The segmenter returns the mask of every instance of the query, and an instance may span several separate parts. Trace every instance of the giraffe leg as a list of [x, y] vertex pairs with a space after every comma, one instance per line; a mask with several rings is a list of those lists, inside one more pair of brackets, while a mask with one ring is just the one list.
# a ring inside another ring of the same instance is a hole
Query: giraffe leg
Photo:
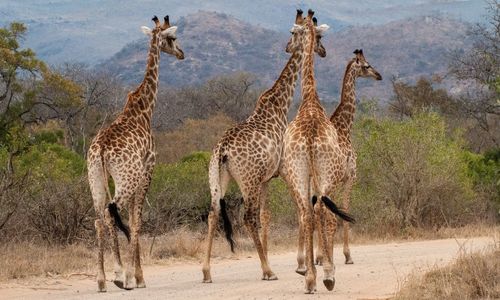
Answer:
[[[146, 172], [144, 180], [142, 186], [140, 186], [138, 191], [134, 202], [133, 213], [135, 222], [132, 226], [137, 228], [137, 232], [139, 233], [142, 225], [142, 212], [143, 206], [146, 196], [148, 190], [151, 182], [152, 174], [154, 163], [152, 163]], [[143, 271], [141, 266], [140, 243], [139, 237], [138, 237], [134, 246], [134, 260], [135, 270], [136, 288], [144, 288], [146, 287], [143, 275]]]
[[296, 273], [297, 273], [304, 276], [307, 270], [305, 265], [304, 248], [304, 226], [303, 226], [299, 210], [297, 206], [297, 210], [299, 229], [298, 245], [297, 254], [297, 261], [298, 267], [297, 265]]
[[328, 241], [328, 245], [327, 246], [329, 250], [330, 248], [330, 253], [332, 261], [333, 261], [334, 240], [334, 238], [337, 228], [337, 219], [335, 215], [325, 207], [324, 206], [323, 213], [325, 214], [326, 222], [326, 229]]
[[107, 194], [105, 186], [107, 183], [107, 179], [104, 174], [100, 157], [93, 156], [89, 156], [88, 167], [88, 172], [89, 184], [93, 200], [94, 207], [97, 217], [94, 224], [95, 226], [98, 250], [97, 248], [97, 276], [98, 292], [106, 292], [106, 279], [104, 269], [104, 261], [105, 225], [105, 205], [107, 197]]
[[329, 291], [333, 289], [335, 282], [335, 277], [334, 279], [335, 271], [335, 266], [333, 262], [334, 239], [335, 231], [336, 233], [337, 221], [336, 216], [323, 205], [322, 212], [324, 220], [324, 225], [322, 225], [326, 234], [326, 241], [327, 243], [323, 250], [324, 256], [329, 256], [327, 261], [331, 261], [332, 266], [331, 273], [332, 277], [327, 277], [326, 272], [325, 273], [325, 279], [322, 281]]
[[218, 225], [220, 209], [220, 201], [224, 196], [228, 184], [231, 176], [225, 167], [221, 168], [219, 166], [219, 158], [218, 153], [214, 153], [211, 159], [209, 169], [209, 179], [211, 194], [211, 204], [208, 219], [208, 231], [206, 239], [206, 251], [202, 270], [203, 274], [203, 283], [212, 283], [210, 268], [210, 262], [213, 240], [216, 229]]
[[314, 232], [313, 219], [314, 221], [312, 205], [310, 203], [309, 199], [302, 199], [301, 208], [302, 221], [304, 228], [305, 241], [306, 257], [306, 267], [307, 269], [305, 275], [305, 293], [311, 294], [316, 291], [316, 269], [314, 263], [314, 255], [313, 234]]
[[212, 246], [214, 235], [218, 224], [220, 208], [219, 199], [216, 200], [212, 202], [208, 218], [208, 232], [206, 240], [206, 250], [204, 262], [202, 271], [204, 276], [203, 283], [212, 283], [210, 268], [210, 262]]
[[[134, 247], [134, 268], [135, 266], [134, 275], [135, 279], [137, 288], [144, 288], [146, 287], [143, 275], [143, 271], [141, 266], [140, 243], [139, 234], [142, 224], [142, 211], [143, 201], [137, 199], [135, 203], [134, 212], [135, 217], [134, 218], [135, 224], [132, 226], [137, 228], [137, 233], [138, 237], [135, 241], [135, 245], [131, 245]], [[145, 195], [147, 187], [140, 199], [144, 200]]]
[[316, 203], [318, 204], [314, 206], [314, 228], [317, 234], [318, 241], [316, 251], [316, 255], [315, 264], [319, 266], [323, 266], [323, 262], [324, 246], [323, 241], [321, 238], [321, 230], [323, 230], [323, 227], [321, 226], [320, 213], [321, 205], [318, 205], [321, 203]]
[[327, 221], [327, 215], [326, 209], [322, 201], [319, 203], [321, 208], [316, 211], [319, 213], [320, 227], [318, 232], [322, 241], [323, 259], [323, 263], [324, 277], [323, 282], [325, 286], [329, 291], [333, 290], [334, 284], [335, 284], [334, 273], [335, 270], [332, 258], [332, 252], [328, 241], [333, 239], [333, 236], [330, 240], [328, 236]]
[[[350, 253], [349, 240], [349, 230], [350, 226], [349, 222], [342, 220], [343, 232], [343, 251], [345, 258], [345, 264], [353, 264], [353, 261]], [[349, 212], [349, 207], [350, 197], [354, 181], [354, 179], [350, 178], [346, 183], [343, 192], [343, 208], [345, 212]]]
[[245, 210], [244, 219], [247, 230], [249, 234], [252, 238], [254, 242], [256, 248], [261, 262], [261, 266], [263, 274], [262, 279], [265, 280], [278, 280], [277, 276], [273, 273], [269, 265], [268, 260], [259, 236], [259, 232], [257, 224], [257, 215], [259, 212], [259, 206], [260, 187], [253, 187], [245, 191], [242, 191], [244, 195], [245, 206]]
[[138, 246], [139, 238], [139, 221], [136, 214], [136, 197], [133, 197], [129, 203], [129, 218], [130, 236], [130, 240], [127, 246], [126, 253], [126, 258], [125, 279], [123, 288], [127, 290], [134, 289], [137, 285], [135, 277], [136, 265], [136, 250]]
[[116, 226], [115, 225], [115, 221], [109, 212], [109, 208], [106, 208], [104, 213], [106, 225], [107, 225], [109, 234], [110, 234], [112, 244], [111, 245], [112, 252], [114, 257], [114, 268], [115, 278], [113, 281], [117, 287], [123, 288], [124, 277], [124, 273], [123, 268], [120, 252]]
[[98, 291], [101, 292], [106, 292], [106, 281], [104, 269], [104, 223], [101, 217], [95, 221], [95, 225], [98, 244], [98, 270], [97, 275]]
[[[349, 208], [350, 198], [352, 191], [353, 186], [356, 179], [356, 156], [354, 152], [350, 158], [349, 171], [346, 182], [344, 183], [344, 187], [342, 196], [343, 208], [345, 212], [349, 212]], [[343, 232], [343, 251], [345, 258], [345, 264], [354, 264], [350, 253], [349, 240], [349, 232], [350, 226], [349, 222], [342, 220]]]
[[140, 262], [140, 255], [139, 232], [141, 227], [142, 207], [143, 203], [139, 200], [144, 199], [142, 195], [143, 194], [142, 190], [137, 193], [139, 194], [133, 202], [131, 202], [131, 206], [129, 210], [129, 216], [130, 224], [131, 238], [128, 249], [128, 260], [130, 264], [127, 268], [126, 273], [125, 289], [132, 289], [136, 287], [143, 288], [145, 287], [145, 281], [144, 283], [143, 273]]
[[261, 232], [261, 240], [264, 252], [264, 253], [268, 259], [268, 238], [269, 226], [271, 215], [269, 208], [268, 197], [268, 184], [267, 182], [262, 185], [261, 189], [260, 198], [260, 222], [262, 231]]

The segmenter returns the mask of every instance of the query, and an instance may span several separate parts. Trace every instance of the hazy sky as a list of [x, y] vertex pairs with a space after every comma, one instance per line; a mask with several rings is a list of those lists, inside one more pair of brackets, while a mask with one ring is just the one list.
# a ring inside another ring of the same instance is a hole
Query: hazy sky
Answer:
[[244, 1], [240, 0], [148, 0], [144, 1], [130, 0], [0, 0], [0, 25], [4, 26], [9, 22], [16, 20], [27, 24], [29, 29], [26, 45], [32, 48], [43, 58], [50, 62], [60, 60], [70, 56], [76, 56], [85, 62], [94, 63], [112, 55], [127, 43], [142, 37], [139, 26], [148, 25], [152, 16], [169, 14], [174, 22], [181, 17], [202, 10], [224, 12], [252, 24], [283, 31], [288, 30], [296, 8], [306, 9], [310, 7], [314, 9], [321, 23], [328, 23], [334, 31], [350, 25], [369, 24], [383, 24], [391, 21], [424, 15], [439, 15], [471, 22], [480, 22], [484, 16], [486, 4], [483, 0], [320, 0], [313, 1], [265, 0]]

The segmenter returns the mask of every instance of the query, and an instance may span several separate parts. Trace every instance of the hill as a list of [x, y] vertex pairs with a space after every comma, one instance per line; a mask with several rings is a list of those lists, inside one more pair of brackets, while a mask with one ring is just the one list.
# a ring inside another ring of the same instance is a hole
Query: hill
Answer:
[[127, 43], [141, 37], [140, 26], [147, 25], [154, 13], [161, 17], [168, 13], [173, 21], [177, 21], [180, 17], [201, 10], [222, 12], [254, 25], [286, 33], [290, 27], [291, 16], [296, 8], [313, 8], [321, 20], [337, 30], [350, 25], [354, 26], [371, 24], [380, 25], [399, 20], [425, 15], [436, 14], [470, 22], [480, 22], [485, 14], [485, 1], [474, 0], [357, 0], [355, 4], [350, 0], [326, 0], [304, 1], [274, 0], [276, 1], [260, 0], [247, 1], [243, 0], [213, 0], [209, 1], [199, 0], [184, 1], [180, 0], [150, 0], [146, 1], [126, 0], [1, 0], [0, 5], [0, 26], [4, 26], [13, 21], [25, 22], [29, 29], [25, 45], [34, 49], [40, 58], [52, 64], [77, 61], [93, 65], [107, 58], [121, 49]]
[[[337, 32], [330, 32], [322, 39], [327, 51], [327, 58], [316, 58], [316, 69], [319, 91], [325, 101], [330, 102], [338, 98], [344, 68], [354, 49], [363, 48], [368, 61], [383, 75], [385, 81], [379, 82], [360, 80], [358, 87], [360, 96], [387, 99], [392, 91], [390, 79], [394, 77], [411, 81], [423, 75], [442, 74], [446, 72], [449, 51], [453, 49], [462, 49], [466, 47], [465, 35], [467, 24], [446, 18], [436, 17], [421, 17], [411, 19], [396, 21], [381, 25], [351, 27]], [[164, 85], [183, 86], [201, 83], [216, 75], [244, 71], [257, 74], [263, 86], [269, 86], [278, 76], [288, 57], [284, 50], [290, 35], [252, 25], [225, 14], [210, 12], [199, 12], [179, 19], [178, 40], [186, 55], [186, 59], [182, 62], [166, 56], [161, 60], [160, 79]], [[115, 72], [126, 82], [136, 83], [142, 80], [147, 52], [148, 42], [145, 37], [125, 46], [122, 50], [99, 66]]]

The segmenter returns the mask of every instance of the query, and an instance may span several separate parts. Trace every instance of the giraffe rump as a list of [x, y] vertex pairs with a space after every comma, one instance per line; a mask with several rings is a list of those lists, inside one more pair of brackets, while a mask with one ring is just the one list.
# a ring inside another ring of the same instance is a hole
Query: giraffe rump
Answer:
[[326, 196], [322, 196], [321, 199], [323, 202], [328, 208], [328, 209], [341, 218], [346, 221], [354, 224], [356, 222], [354, 217], [351, 216], [351, 215], [339, 208], [337, 206], [330, 198]]
[[234, 254], [234, 241], [232, 237], [233, 233], [232, 225], [228, 216], [226, 207], [226, 203], [224, 199], [220, 199], [220, 206], [221, 214], [223, 222], [223, 226], [225, 234], [225, 236], [227, 240], [230, 245], [231, 250]]
[[112, 202], [108, 204], [108, 208], [110, 215], [114, 218], [116, 226], [124, 233], [127, 238], [127, 239], [130, 243], [130, 231], [127, 225], [124, 224], [121, 219], [116, 203]]

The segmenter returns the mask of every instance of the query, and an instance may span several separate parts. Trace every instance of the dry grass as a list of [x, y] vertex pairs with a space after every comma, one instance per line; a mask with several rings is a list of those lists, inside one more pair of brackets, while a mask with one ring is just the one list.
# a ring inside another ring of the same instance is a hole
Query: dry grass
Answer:
[[46, 246], [23, 242], [24, 243], [9, 244], [0, 248], [2, 254], [0, 256], [0, 280], [17, 279], [36, 276], [50, 276], [67, 275], [76, 272], [94, 272], [94, 255], [91, 249], [81, 245], [73, 245], [64, 247], [60, 246]]
[[395, 299], [500, 299], [500, 243], [497, 242], [493, 249], [489, 251], [481, 253], [463, 253], [455, 262], [448, 266], [434, 269], [421, 276], [414, 274], [410, 276], [407, 284], [396, 295]]
[[[481, 223], [458, 227], [444, 227], [434, 230], [414, 228], [410, 228], [403, 232], [396, 233], [388, 230], [381, 230], [380, 232], [360, 233], [356, 232], [356, 225], [350, 227], [353, 228], [350, 237], [350, 241], [355, 244], [366, 244], [383, 243], [397, 241], [433, 240], [437, 239], [458, 238], [468, 238], [484, 236], [496, 236], [500, 230], [500, 226]], [[339, 226], [336, 236], [336, 243], [341, 243], [342, 241], [341, 236], [342, 228]]]
[[[0, 281], [38, 276], [63, 277], [76, 273], [81, 273], [93, 276], [95, 272], [95, 249], [82, 244], [78, 244], [67, 246], [51, 246], [35, 244], [25, 242], [8, 244], [0, 247]], [[145, 265], [161, 264], [166, 265], [173, 263], [186, 261], [201, 262], [205, 251], [204, 239], [206, 234], [202, 231], [192, 231], [188, 229], [179, 229], [155, 238], [145, 237], [141, 239], [142, 258]], [[354, 229], [351, 236], [352, 244], [382, 243], [397, 240], [431, 239], [488, 236], [495, 236], [495, 233], [500, 231], [498, 226], [477, 225], [456, 229], [442, 229], [438, 231], [417, 231], [401, 236], [378, 236], [358, 235]], [[217, 236], [213, 245], [212, 257], [216, 260], [250, 256], [256, 254], [253, 242], [244, 232], [236, 236], [236, 253], [232, 253], [225, 239], [221, 236]], [[273, 226], [269, 246], [270, 252], [274, 254], [289, 251], [296, 251], [297, 239], [297, 233], [296, 228]], [[108, 249], [106, 256], [106, 270], [111, 271], [113, 266], [111, 253]], [[336, 246], [341, 245], [341, 228], [339, 228], [336, 238]], [[122, 250], [126, 240], [121, 236]]]

